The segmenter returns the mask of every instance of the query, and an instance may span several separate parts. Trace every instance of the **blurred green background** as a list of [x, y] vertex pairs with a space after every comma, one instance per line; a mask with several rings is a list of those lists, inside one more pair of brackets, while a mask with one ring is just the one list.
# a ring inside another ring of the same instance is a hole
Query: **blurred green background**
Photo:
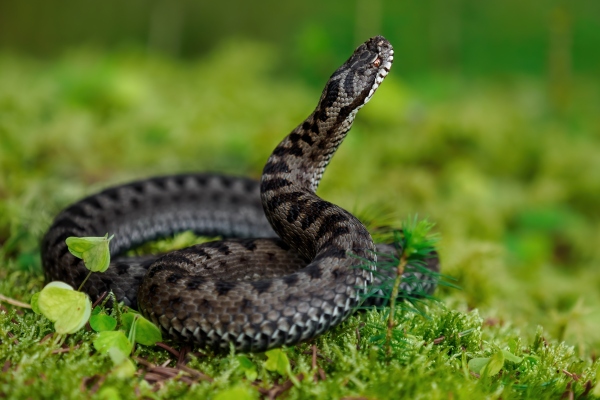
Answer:
[[0, 279], [14, 269], [28, 271], [39, 280], [38, 241], [54, 215], [68, 203], [108, 185], [152, 175], [194, 170], [210, 170], [258, 177], [268, 155], [280, 139], [311, 112], [329, 75], [368, 37], [383, 33], [396, 48], [393, 71], [372, 101], [359, 115], [354, 128], [326, 173], [319, 194], [367, 219], [392, 215], [396, 220], [415, 213], [438, 224], [444, 272], [457, 278], [462, 291], [443, 289], [438, 294], [451, 308], [480, 308], [491, 323], [515, 325], [531, 336], [539, 323], [555, 338], [568, 340], [581, 354], [594, 355], [600, 346], [600, 1], [482, 1], [464, 0], [388, 1], [383, 0], [222, 2], [107, 0], [100, 2], [31, 0], [0, 3]]

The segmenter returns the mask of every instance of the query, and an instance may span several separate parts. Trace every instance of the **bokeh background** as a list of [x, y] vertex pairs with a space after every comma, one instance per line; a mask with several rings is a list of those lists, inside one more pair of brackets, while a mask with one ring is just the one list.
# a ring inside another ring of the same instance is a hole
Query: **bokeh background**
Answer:
[[319, 194], [369, 220], [396, 220], [415, 215], [437, 223], [444, 272], [456, 278], [461, 290], [442, 288], [437, 294], [450, 308], [479, 308], [489, 323], [519, 326], [525, 336], [532, 336], [540, 323], [550, 336], [576, 346], [581, 355], [594, 357], [600, 349], [600, 33], [600, 1], [537, 0], [525, 1], [424, 0], [419, 2], [382, 0], [255, 2], [232, 0], [209, 2], [155, 0], [101, 1], [65, 0], [57, 4], [40, 0], [0, 3], [0, 278], [17, 269], [31, 275], [31, 291], [40, 289], [39, 240], [53, 217], [67, 203], [108, 185], [156, 174], [208, 170], [258, 177], [268, 155], [280, 139], [311, 112], [328, 77], [367, 37], [383, 33], [395, 47], [394, 69], [370, 104], [360, 113], [354, 128], [325, 175]]

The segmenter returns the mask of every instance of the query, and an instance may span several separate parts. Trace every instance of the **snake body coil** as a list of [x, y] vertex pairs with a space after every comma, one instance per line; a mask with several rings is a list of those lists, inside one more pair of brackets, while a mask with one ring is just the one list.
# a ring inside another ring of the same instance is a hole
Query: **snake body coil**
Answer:
[[[309, 339], [340, 323], [356, 308], [372, 279], [376, 248], [367, 229], [349, 212], [316, 196], [315, 192], [325, 168], [351, 126], [357, 112], [371, 97], [390, 69], [393, 58], [392, 46], [379, 35], [362, 44], [330, 78], [313, 113], [276, 147], [264, 168], [260, 183], [249, 179], [211, 174], [191, 174], [153, 178], [107, 189], [73, 204], [58, 215], [42, 241], [42, 259], [47, 281], [63, 280], [77, 288], [88, 272], [81, 261], [70, 254], [64, 241], [68, 236], [102, 236], [107, 233], [116, 235], [109, 245], [113, 261], [105, 274], [93, 273], [83, 289], [94, 298], [106, 290], [112, 290], [118, 299], [139, 310], [175, 338], [225, 350], [231, 342], [239, 351], [260, 351]], [[163, 255], [137, 258], [116, 257], [137, 244], [190, 229], [200, 235], [219, 235], [229, 239], [195, 246]]]

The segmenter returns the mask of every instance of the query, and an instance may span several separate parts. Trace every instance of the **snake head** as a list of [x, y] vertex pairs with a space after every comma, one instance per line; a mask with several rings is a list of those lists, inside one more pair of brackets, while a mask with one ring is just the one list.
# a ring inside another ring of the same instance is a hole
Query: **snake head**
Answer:
[[393, 60], [393, 49], [388, 40], [381, 36], [375, 36], [359, 46], [345, 63], [332, 75], [325, 88], [321, 97], [321, 108], [327, 115], [321, 115], [321, 121], [326, 117], [334, 117], [338, 119], [352, 119], [358, 110], [368, 102], [390, 70]]

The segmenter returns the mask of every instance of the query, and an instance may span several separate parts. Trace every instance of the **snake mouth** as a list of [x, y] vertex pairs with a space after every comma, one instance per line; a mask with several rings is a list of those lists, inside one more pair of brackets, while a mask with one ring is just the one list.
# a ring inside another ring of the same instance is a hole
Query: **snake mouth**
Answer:
[[[369, 101], [373, 95], [390, 71], [393, 62], [394, 56], [394, 51], [388, 41], [382, 38], [377, 44], [380, 55], [379, 57], [385, 57], [382, 63], [380, 63], [378, 71], [373, 84], [369, 92], [364, 101], [363, 105]], [[384, 46], [390, 48], [388, 49], [384, 48]]]

